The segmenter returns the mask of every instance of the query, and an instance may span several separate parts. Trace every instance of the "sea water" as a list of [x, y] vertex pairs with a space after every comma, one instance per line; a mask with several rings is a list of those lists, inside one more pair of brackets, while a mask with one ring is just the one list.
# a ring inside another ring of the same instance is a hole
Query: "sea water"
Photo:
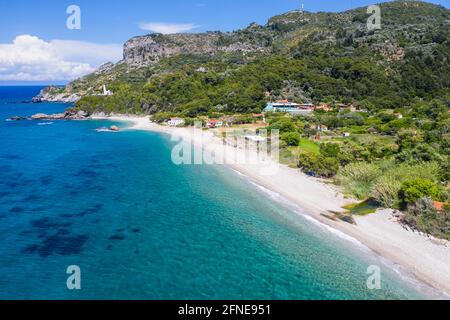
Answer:
[[[415, 299], [425, 297], [416, 287], [417, 283], [408, 281], [390, 266], [357, 244], [300, 215], [228, 168], [217, 166], [175, 166], [171, 160], [172, 143], [167, 136], [156, 133], [127, 130], [129, 124], [98, 121], [6, 121], [10, 116], [62, 112], [69, 104], [32, 104], [28, 102], [42, 88], [36, 87], [0, 87], [0, 299]], [[381, 267], [381, 290], [369, 290], [367, 269], [373, 265]], [[81, 290], [68, 290], [68, 266], [78, 266], [81, 271]], [[117, 133], [96, 131], [114, 124], [124, 129]]]

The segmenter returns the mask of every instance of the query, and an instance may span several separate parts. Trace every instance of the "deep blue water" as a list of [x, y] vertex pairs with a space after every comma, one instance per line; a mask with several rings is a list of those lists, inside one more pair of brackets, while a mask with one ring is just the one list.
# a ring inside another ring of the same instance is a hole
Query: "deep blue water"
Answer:
[[[414, 299], [422, 296], [377, 259], [270, 199], [247, 182], [226, 168], [209, 166], [174, 166], [170, 159], [171, 141], [164, 135], [126, 130], [116, 133], [95, 132], [96, 128], [112, 123], [96, 121], [76, 122], [57, 122], [45, 126], [33, 121], [9, 122], [4, 120], [13, 115], [29, 115], [39, 112], [60, 112], [68, 106], [61, 104], [35, 104], [23, 103], [39, 91], [39, 87], [0, 87], [0, 299]], [[66, 267], [77, 264], [81, 269], [82, 291], [69, 291], [66, 286]], [[382, 290], [367, 290], [367, 266], [378, 263], [382, 268]]]

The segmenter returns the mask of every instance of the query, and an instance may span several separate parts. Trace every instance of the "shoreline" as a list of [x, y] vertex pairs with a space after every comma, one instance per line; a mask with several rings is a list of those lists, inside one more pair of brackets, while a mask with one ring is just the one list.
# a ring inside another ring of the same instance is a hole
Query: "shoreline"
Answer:
[[[330, 219], [323, 214], [343, 211], [342, 207], [353, 201], [347, 199], [334, 187], [316, 179], [307, 176], [299, 171], [280, 164], [277, 174], [265, 176], [261, 174], [261, 165], [248, 165], [236, 163], [230, 164], [225, 163], [226, 166], [250, 180], [251, 183], [275, 193], [294, 205], [306, 211], [301, 214], [313, 219], [319, 223], [359, 242], [382, 259], [387, 260], [391, 266], [398, 266], [402, 269], [416, 281], [430, 287], [436, 291], [428, 295], [435, 299], [450, 299], [450, 242], [440, 241], [406, 229], [402, 225], [395, 221], [391, 210], [380, 210], [376, 213], [366, 216], [354, 216], [356, 225]], [[196, 145], [213, 152], [225, 147], [222, 142], [211, 134], [207, 144], [202, 141], [196, 140], [193, 129], [166, 127], [150, 122], [148, 117], [126, 116], [115, 115], [110, 117], [91, 117], [91, 120], [106, 120], [133, 123], [127, 130], [137, 130], [157, 132], [186, 138]], [[251, 152], [237, 149], [227, 146], [230, 153], [237, 154], [248, 153], [251, 157]]]

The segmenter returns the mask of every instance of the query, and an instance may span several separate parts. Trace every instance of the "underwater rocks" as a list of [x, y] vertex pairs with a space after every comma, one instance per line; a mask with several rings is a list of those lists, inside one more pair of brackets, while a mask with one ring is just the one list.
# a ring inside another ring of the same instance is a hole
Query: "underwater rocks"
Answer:
[[29, 119], [27, 117], [15, 116], [10, 118], [7, 120], [14, 121], [18, 121], [25, 120]]

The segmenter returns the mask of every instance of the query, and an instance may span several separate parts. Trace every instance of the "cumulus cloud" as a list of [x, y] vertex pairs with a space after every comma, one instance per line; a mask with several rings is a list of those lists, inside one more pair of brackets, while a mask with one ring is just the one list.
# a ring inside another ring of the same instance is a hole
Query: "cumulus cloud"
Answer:
[[144, 22], [139, 25], [142, 30], [149, 31], [157, 33], [166, 34], [171, 34], [187, 32], [197, 28], [199, 28], [200, 27], [191, 23], [183, 24], [172, 23], [150, 22]]
[[6, 44], [0, 44], [0, 81], [51, 81], [72, 80], [85, 75], [93, 71], [103, 63], [110, 61], [115, 62], [121, 59], [122, 55], [122, 46], [114, 44], [99, 44], [87, 42], [66, 40], [53, 40], [49, 42], [43, 40], [35, 36], [27, 35], [20, 35], [15, 38], [12, 43]]

